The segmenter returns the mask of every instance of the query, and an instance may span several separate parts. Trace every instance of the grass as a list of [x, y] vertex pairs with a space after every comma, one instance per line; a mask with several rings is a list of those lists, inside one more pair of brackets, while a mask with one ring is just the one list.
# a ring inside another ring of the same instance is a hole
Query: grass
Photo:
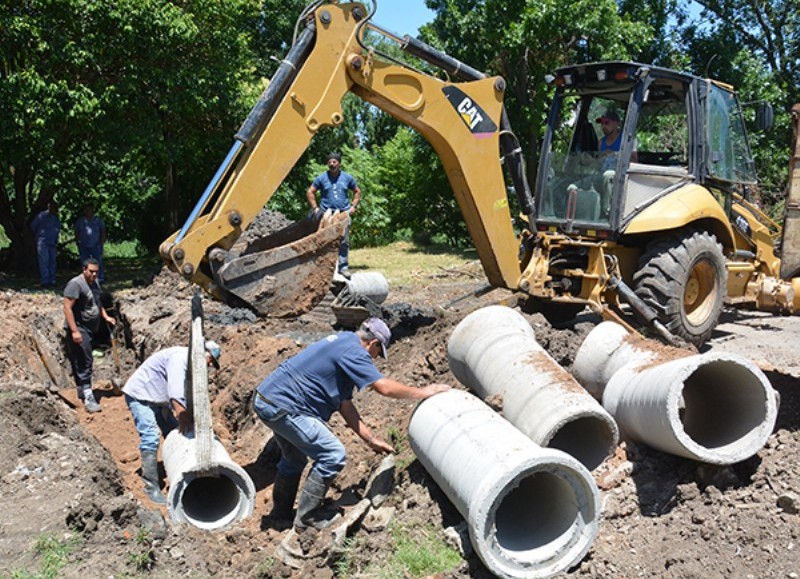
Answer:
[[63, 539], [59, 539], [52, 535], [42, 535], [37, 539], [34, 549], [39, 556], [41, 563], [41, 569], [37, 572], [16, 570], [11, 573], [11, 579], [55, 579], [61, 576], [61, 572], [68, 562], [69, 555], [76, 551], [81, 541], [81, 536], [72, 534]]
[[360, 575], [380, 579], [394, 579], [421, 578], [447, 572], [457, 567], [462, 561], [460, 554], [454, 549], [447, 545], [439, 532], [431, 527], [409, 527], [394, 523], [391, 528], [391, 537], [393, 545], [393, 554], [390, 559], [369, 565]]
[[[350, 253], [351, 272], [378, 271], [384, 275], [391, 286], [411, 286], [431, 283], [442, 277], [452, 280], [474, 279], [478, 282], [485, 283], [485, 278], [474, 249], [455, 249], [442, 245], [422, 245], [407, 241], [400, 241], [386, 246], [352, 249]], [[104, 263], [107, 278], [103, 288], [111, 292], [134, 287], [138, 282], [146, 280], [159, 270], [163, 262], [158, 256], [148, 255], [134, 242], [107, 243], [104, 252]], [[69, 279], [81, 272], [74, 243], [66, 245], [60, 256], [57, 272], [57, 288], [59, 293]], [[7, 276], [0, 278], [0, 289], [38, 288], [38, 274]]]
[[477, 273], [483, 278], [482, 272], [477, 264], [477, 254], [474, 249], [465, 249], [459, 250], [440, 245], [424, 246], [402, 240], [386, 246], [351, 249], [350, 256], [351, 271], [356, 272], [364, 270], [380, 271], [392, 285], [413, 285], [427, 281], [438, 274], [447, 271], [456, 271], [472, 277]]

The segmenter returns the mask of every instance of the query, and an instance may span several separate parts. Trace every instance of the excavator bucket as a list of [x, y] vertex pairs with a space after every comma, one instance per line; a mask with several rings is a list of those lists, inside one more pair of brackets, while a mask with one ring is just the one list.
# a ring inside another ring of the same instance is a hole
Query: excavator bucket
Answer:
[[792, 118], [794, 133], [790, 163], [788, 186], [788, 192], [785, 202], [784, 220], [781, 244], [781, 264], [780, 277], [787, 280], [800, 274], [800, 104], [795, 104], [792, 110]]
[[254, 240], [245, 247], [234, 246], [220, 267], [213, 267], [215, 281], [228, 294], [244, 302], [261, 315], [272, 317], [291, 317], [298, 316], [314, 308], [324, 297], [329, 290], [336, 267], [339, 248], [348, 224], [348, 213], [325, 214], [319, 222], [314, 219], [306, 218], [268, 236]]

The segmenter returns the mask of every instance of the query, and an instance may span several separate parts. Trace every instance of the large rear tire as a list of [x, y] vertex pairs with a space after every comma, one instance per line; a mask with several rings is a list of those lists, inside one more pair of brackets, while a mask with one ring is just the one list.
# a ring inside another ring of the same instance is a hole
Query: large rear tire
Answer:
[[685, 230], [678, 235], [651, 243], [639, 261], [639, 267], [634, 277], [634, 290], [641, 299], [656, 311], [659, 319], [671, 333], [699, 347], [708, 340], [719, 319], [727, 290], [727, 270], [722, 248], [713, 235], [705, 231]]

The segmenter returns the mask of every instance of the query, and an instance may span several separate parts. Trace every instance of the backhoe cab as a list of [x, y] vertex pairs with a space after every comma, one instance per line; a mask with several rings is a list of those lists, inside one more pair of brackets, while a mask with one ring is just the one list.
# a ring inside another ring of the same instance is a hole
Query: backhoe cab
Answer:
[[[587, 303], [608, 317], [623, 317], [631, 309], [642, 321], [655, 326], [664, 337], [676, 336], [697, 346], [706, 341], [717, 323], [725, 297], [750, 302], [758, 308], [790, 313], [800, 309], [800, 280], [796, 279], [798, 265], [783, 271], [776, 247], [785, 232], [749, 201], [757, 182], [740, 106], [731, 86], [674, 71], [630, 62], [606, 62], [561, 68], [551, 78], [555, 88], [535, 189], [535, 235], [531, 236], [529, 258], [521, 283], [550, 316], [567, 316]], [[618, 129], [618, 137], [609, 144], [607, 124]]]

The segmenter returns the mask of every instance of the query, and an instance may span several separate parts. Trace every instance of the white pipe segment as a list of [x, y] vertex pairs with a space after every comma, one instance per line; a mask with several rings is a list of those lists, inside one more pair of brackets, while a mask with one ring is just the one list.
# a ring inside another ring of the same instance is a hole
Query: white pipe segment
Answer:
[[601, 464], [617, 447], [619, 432], [615, 421], [603, 407], [594, 399], [536, 342], [533, 329], [523, 316], [510, 308], [502, 306], [488, 306], [475, 311], [462, 320], [454, 330], [448, 342], [448, 359], [451, 370], [457, 379], [484, 399], [499, 395], [502, 399], [503, 416], [538, 445], [563, 450], [592, 470]]
[[379, 272], [357, 272], [352, 274], [346, 285], [354, 293], [368, 297], [377, 304], [382, 304], [387, 298], [389, 291], [388, 280]]
[[489, 570], [498, 577], [513, 578], [550, 577], [579, 563], [590, 548], [597, 534], [600, 515], [599, 493], [589, 471], [574, 458], [558, 450], [541, 448], [474, 396], [464, 391], [452, 390], [426, 399], [415, 409], [409, 424], [409, 439], [416, 456], [466, 520], [473, 547]]
[[212, 442], [210, 460], [202, 469], [198, 461], [198, 440], [190, 432], [187, 436], [174, 429], [166, 438], [162, 447], [163, 462], [170, 485], [167, 499], [170, 518], [178, 522], [185, 522], [204, 530], [222, 530], [247, 517], [253, 512], [256, 492], [252, 480], [243, 468], [232, 462], [226, 450], [215, 437]]
[[603, 322], [588, 335], [578, 352], [573, 367], [573, 373], [582, 385], [602, 396], [603, 405], [616, 419], [625, 438], [643, 443], [665, 452], [712, 464], [732, 464], [747, 459], [761, 449], [774, 429], [778, 410], [775, 392], [763, 372], [751, 362], [735, 354], [712, 352], [696, 355], [630, 336], [624, 328], [612, 322]]

